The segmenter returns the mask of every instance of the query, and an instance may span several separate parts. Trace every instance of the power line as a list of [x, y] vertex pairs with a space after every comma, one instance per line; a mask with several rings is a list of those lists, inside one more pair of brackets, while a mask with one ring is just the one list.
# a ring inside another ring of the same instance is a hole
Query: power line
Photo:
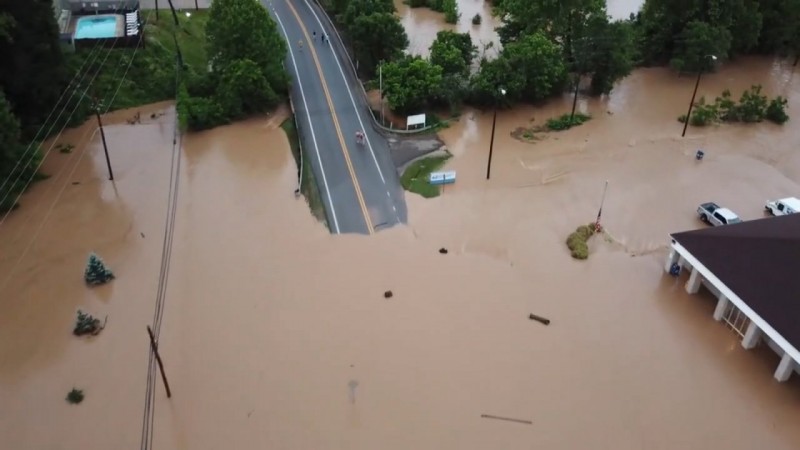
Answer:
[[[153, 319], [153, 332], [157, 338], [160, 334], [160, 329], [165, 303], [168, 283], [174, 233], [174, 227], [177, 208], [178, 191], [180, 180], [181, 161], [180, 152], [182, 136], [179, 131], [178, 111], [176, 106], [172, 145], [172, 152], [166, 221], [162, 249], [162, 255], [155, 309]], [[152, 346], [149, 346], [149, 353], [146, 383], [146, 392], [140, 446], [141, 450], [152, 449], [154, 436], [155, 398], [155, 354]], [[177, 25], [172, 32], [176, 48], [175, 75], [175, 97], [177, 102], [181, 80], [180, 76], [183, 64], [176, 36]], [[178, 21], [173, 9], [173, 18]]]

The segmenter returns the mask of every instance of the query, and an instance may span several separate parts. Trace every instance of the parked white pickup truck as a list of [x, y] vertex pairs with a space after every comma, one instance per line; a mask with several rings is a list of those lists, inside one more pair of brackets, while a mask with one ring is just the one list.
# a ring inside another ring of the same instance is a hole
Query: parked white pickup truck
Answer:
[[765, 206], [767, 212], [775, 216], [791, 214], [800, 211], [800, 199], [790, 197], [772, 201], [768, 201]]
[[701, 204], [698, 208], [697, 212], [701, 220], [714, 226], [726, 225], [740, 223], [741, 219], [729, 209], [721, 207], [715, 203], [711, 202]]

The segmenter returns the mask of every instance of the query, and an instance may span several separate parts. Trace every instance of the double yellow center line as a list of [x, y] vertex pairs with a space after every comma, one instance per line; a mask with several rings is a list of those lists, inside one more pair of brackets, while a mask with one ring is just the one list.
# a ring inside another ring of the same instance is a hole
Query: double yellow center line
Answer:
[[290, 0], [285, 1], [295, 17], [308, 45], [310, 51], [320, 79], [323, 89], [331, 114], [338, 138], [353, 185], [370, 235], [374, 234], [374, 228], [364, 200], [363, 195], [348, 152], [335, 109], [334, 104], [331, 98], [324, 74], [321, 68], [315, 49], [314, 41], [310, 37], [297, 11]]

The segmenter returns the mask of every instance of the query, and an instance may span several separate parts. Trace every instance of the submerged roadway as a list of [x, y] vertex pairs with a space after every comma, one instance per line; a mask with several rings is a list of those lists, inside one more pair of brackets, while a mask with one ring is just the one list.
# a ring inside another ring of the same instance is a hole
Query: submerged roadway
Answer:
[[[345, 233], [372, 234], [376, 231], [407, 221], [407, 212], [399, 176], [390, 156], [388, 140], [375, 129], [369, 107], [351, 65], [346, 59], [343, 46], [325, 14], [313, 0], [266, 0], [265, 4], [287, 43], [288, 51], [286, 66], [292, 78], [291, 94], [299, 136], [307, 158], [306, 163], [311, 164], [325, 209], [329, 227], [334, 234]], [[358, 130], [363, 130], [366, 138], [364, 144], [357, 144], [355, 135]], [[321, 38], [322, 31], [329, 37], [324, 43]]]

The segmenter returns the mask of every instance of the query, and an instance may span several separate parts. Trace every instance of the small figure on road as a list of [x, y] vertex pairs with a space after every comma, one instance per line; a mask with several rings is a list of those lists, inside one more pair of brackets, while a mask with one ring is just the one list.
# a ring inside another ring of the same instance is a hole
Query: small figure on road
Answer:
[[356, 131], [356, 143], [360, 145], [363, 145], [364, 141], [364, 134], [363, 132], [359, 130], [360, 131]]
[[302, 50], [303, 48], [303, 42], [304, 41], [300, 40], [298, 42], [299, 49]]
[[327, 38], [325, 34], [323, 33], [321, 33], [321, 41], [322, 43], [326, 43]]
[[312, 38], [315, 42], [316, 40], [316, 32], [314, 29], [312, 32]]

